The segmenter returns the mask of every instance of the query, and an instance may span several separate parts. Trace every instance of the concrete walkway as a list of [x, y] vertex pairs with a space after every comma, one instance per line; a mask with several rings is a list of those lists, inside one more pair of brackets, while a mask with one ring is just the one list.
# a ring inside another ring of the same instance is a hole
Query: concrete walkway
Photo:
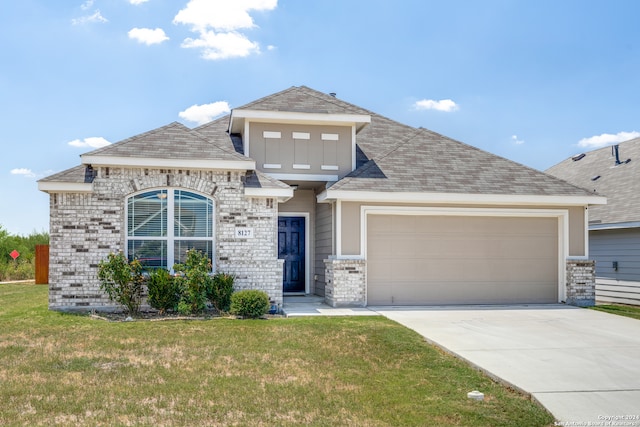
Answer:
[[327, 316], [380, 316], [376, 312], [364, 307], [333, 308], [323, 302], [325, 298], [314, 296], [287, 296], [284, 300], [282, 311], [287, 317]]
[[549, 410], [564, 425], [599, 425], [640, 426], [640, 321], [605, 313], [561, 305], [537, 306], [469, 307], [405, 307], [401, 308], [373, 307], [369, 308], [423, 335], [427, 340], [464, 359], [494, 377], [530, 394]]

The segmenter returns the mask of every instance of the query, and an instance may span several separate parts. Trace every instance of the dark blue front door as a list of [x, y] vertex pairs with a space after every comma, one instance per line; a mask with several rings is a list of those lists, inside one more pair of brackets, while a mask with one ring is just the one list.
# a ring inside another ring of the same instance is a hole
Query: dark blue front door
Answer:
[[284, 259], [283, 291], [295, 293], [300, 292], [305, 292], [305, 217], [279, 217], [278, 228], [278, 258]]

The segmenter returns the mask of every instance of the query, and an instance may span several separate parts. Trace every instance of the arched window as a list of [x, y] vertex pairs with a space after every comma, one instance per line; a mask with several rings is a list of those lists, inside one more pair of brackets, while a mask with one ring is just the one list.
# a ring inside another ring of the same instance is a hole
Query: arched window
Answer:
[[126, 202], [127, 230], [126, 242], [127, 255], [130, 260], [137, 258], [147, 267], [152, 268], [162, 267], [171, 270], [174, 263], [183, 263], [186, 259], [186, 251], [194, 248], [203, 252], [214, 261], [213, 200], [199, 194], [177, 189], [159, 189], [130, 196]]

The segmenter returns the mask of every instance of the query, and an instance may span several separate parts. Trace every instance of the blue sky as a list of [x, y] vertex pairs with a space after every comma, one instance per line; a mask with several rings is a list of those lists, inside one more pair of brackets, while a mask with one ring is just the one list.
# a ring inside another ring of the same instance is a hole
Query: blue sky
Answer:
[[0, 168], [0, 225], [12, 233], [26, 234], [48, 229], [48, 195], [37, 190], [36, 179], [80, 164], [79, 155], [103, 144], [112, 143], [175, 121], [191, 126], [253, 100], [293, 86], [307, 85], [409, 125], [421, 126], [532, 167], [543, 170], [573, 154], [640, 136], [638, 97], [640, 89], [640, 2], [633, 0], [580, 1], [340, 0], [22, 0], [5, 2], [0, 13], [0, 116], [2, 120]]

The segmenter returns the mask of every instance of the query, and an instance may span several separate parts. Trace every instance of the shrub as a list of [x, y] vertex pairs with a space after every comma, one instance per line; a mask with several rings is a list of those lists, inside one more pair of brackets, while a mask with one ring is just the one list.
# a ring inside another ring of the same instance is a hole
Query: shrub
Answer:
[[207, 289], [210, 285], [211, 277], [208, 275], [211, 270], [211, 262], [204, 253], [195, 249], [187, 250], [187, 258], [185, 264], [175, 264], [173, 269], [177, 272], [182, 273], [182, 277], [176, 277], [175, 280], [179, 282], [182, 288], [182, 294], [179, 306], [179, 311], [183, 314], [193, 314], [202, 312], [206, 308], [207, 294]]
[[231, 297], [234, 291], [233, 287], [235, 279], [235, 276], [227, 273], [217, 272], [212, 278], [206, 289], [207, 298], [219, 313], [228, 311], [231, 303]]
[[181, 297], [181, 289], [180, 284], [167, 270], [159, 268], [151, 271], [147, 284], [148, 294], [148, 302], [150, 306], [158, 310], [163, 314], [168, 310], [176, 310]]
[[254, 290], [243, 290], [232, 294], [231, 301], [230, 312], [233, 314], [248, 318], [258, 318], [266, 314], [269, 309], [269, 300], [268, 296], [264, 291]]
[[101, 289], [106, 292], [111, 300], [121, 305], [129, 314], [134, 315], [138, 314], [141, 303], [144, 279], [142, 274], [143, 268], [140, 262], [136, 260], [129, 262], [122, 252], [116, 253], [109, 253], [107, 260], [102, 260], [99, 264], [98, 275]]

